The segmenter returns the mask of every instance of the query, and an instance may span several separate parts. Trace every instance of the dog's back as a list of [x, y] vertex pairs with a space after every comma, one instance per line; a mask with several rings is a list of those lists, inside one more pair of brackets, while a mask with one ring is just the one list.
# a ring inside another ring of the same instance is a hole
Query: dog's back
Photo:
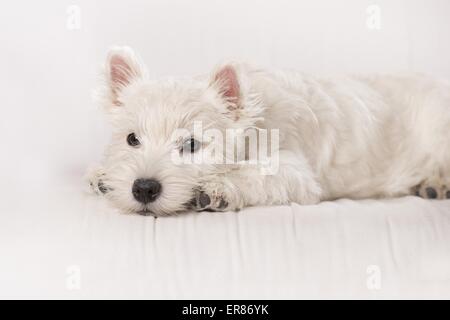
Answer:
[[405, 195], [411, 193], [411, 188], [436, 175], [450, 176], [450, 88], [449, 83], [426, 75], [412, 74], [337, 77], [333, 78], [317, 78], [294, 72], [254, 70], [247, 69], [248, 78], [252, 85], [252, 90], [262, 95], [266, 107], [264, 127], [281, 129], [281, 147], [303, 153], [310, 163], [324, 190], [324, 198], [330, 199], [344, 197], [358, 198]]

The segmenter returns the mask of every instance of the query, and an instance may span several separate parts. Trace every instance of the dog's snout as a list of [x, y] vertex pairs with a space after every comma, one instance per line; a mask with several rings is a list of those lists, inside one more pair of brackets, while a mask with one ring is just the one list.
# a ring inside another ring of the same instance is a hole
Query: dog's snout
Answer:
[[138, 179], [134, 181], [132, 189], [132, 193], [135, 199], [141, 203], [146, 204], [154, 201], [159, 195], [161, 191], [161, 184], [157, 181], [153, 179]]

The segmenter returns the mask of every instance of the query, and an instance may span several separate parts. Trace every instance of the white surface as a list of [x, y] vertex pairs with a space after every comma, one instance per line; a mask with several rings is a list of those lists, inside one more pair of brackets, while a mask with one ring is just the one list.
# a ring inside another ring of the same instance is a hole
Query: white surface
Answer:
[[[0, 226], [0, 248], [2, 260], [0, 267], [0, 298], [59, 298], [271, 298], [450, 298], [450, 201], [427, 201], [414, 197], [385, 201], [370, 200], [357, 202], [346, 200], [323, 203], [317, 206], [292, 206], [265, 208], [250, 208], [238, 213], [200, 213], [168, 218], [156, 218], [120, 214], [95, 197], [81, 194], [79, 190], [60, 190], [44, 197], [31, 198], [12, 208], [5, 208], [10, 215], [7, 220], [3, 217]], [[66, 283], [73, 280], [72, 265], [80, 269], [80, 290], [70, 290]], [[371, 265], [379, 269], [380, 289], [374, 290], [366, 284], [374, 276]]]
[[[315, 207], [252, 208], [237, 214], [205, 214], [163, 219], [120, 215], [100, 201], [83, 195], [79, 189], [79, 180], [87, 165], [98, 159], [109, 136], [108, 129], [91, 100], [91, 89], [95, 86], [98, 68], [109, 45], [130, 44], [140, 53], [154, 76], [199, 74], [209, 70], [216, 62], [230, 57], [278, 67], [286, 67], [315, 73], [382, 72], [409, 70], [426, 72], [450, 78], [449, 0], [307, 1], [270, 0], [266, 1], [206, 0], [192, 2], [179, 0], [129, 1], [3, 1], [0, 13], [0, 97], [1, 105], [0, 130], [0, 297], [200, 297], [204, 298], [359, 297], [449, 297], [450, 207], [449, 202], [428, 202], [413, 198], [384, 202], [373, 201], [325, 203]], [[382, 275], [382, 290], [372, 292], [366, 288], [366, 267], [379, 264]], [[374, 3], [379, 4], [382, 15], [381, 31], [366, 29], [367, 6]], [[82, 290], [72, 291], [66, 289], [66, 268], [77, 264], [81, 271]], [[70, 3], [81, 8], [81, 30], [68, 30], [66, 9]]]

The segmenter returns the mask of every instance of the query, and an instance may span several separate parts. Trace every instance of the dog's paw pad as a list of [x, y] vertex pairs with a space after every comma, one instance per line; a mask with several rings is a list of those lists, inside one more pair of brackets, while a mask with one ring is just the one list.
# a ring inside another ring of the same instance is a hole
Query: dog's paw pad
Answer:
[[221, 209], [222, 210], [227, 208], [228, 206], [228, 202], [223, 199], [220, 199], [220, 203], [219, 204], [218, 209]]
[[210, 197], [204, 192], [200, 192], [200, 193], [198, 197], [198, 204], [201, 209], [203, 209], [210, 205], [211, 201]]
[[98, 189], [102, 194], [106, 194], [109, 191], [111, 191], [111, 188], [107, 187], [102, 180], [99, 180], [98, 185], [97, 183]]
[[427, 199], [450, 199], [450, 188], [446, 186], [450, 184], [441, 181], [441, 179], [433, 179], [435, 180], [426, 181], [417, 186], [413, 188], [412, 193], [417, 196]]
[[209, 192], [202, 190], [197, 190], [193, 199], [191, 202], [191, 205], [194, 210], [201, 211], [225, 211], [228, 207], [228, 201], [224, 199], [225, 195], [217, 190], [210, 190]]
[[426, 196], [428, 199], [436, 199], [438, 196], [438, 194], [435, 188], [431, 187], [427, 187], [425, 190]]
[[99, 181], [98, 186], [98, 190], [102, 193], [104, 194], [108, 192], [108, 188], [106, 187], [102, 181]]
[[90, 188], [95, 194], [105, 194], [112, 190], [112, 188], [108, 187], [103, 181], [101, 178], [97, 177], [89, 182]]

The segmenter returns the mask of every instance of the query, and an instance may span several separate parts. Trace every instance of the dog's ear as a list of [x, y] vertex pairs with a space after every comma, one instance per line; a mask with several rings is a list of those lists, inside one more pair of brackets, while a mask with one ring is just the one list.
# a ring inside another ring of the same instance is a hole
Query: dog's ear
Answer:
[[226, 65], [220, 67], [212, 73], [211, 85], [217, 89], [220, 95], [227, 103], [227, 109], [232, 112], [240, 108], [241, 100], [241, 90], [237, 72], [234, 66], [230, 65]]
[[128, 86], [135, 81], [142, 79], [146, 76], [146, 71], [140, 60], [131, 48], [127, 47], [114, 47], [109, 50], [105, 70], [106, 81], [109, 88], [111, 103], [116, 106], [122, 106], [122, 102], [120, 96], [123, 90]]

